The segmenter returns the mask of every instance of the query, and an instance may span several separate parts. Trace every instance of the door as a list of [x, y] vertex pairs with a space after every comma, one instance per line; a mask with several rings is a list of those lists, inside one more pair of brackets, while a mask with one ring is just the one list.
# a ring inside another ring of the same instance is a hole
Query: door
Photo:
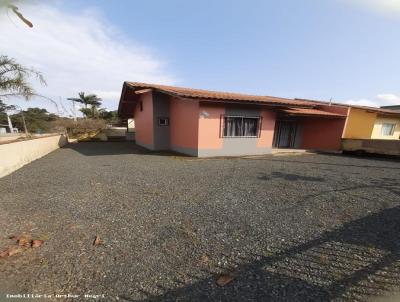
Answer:
[[293, 148], [295, 147], [296, 137], [298, 130], [298, 125], [296, 121], [277, 121], [276, 124], [274, 133], [273, 146], [275, 148]]

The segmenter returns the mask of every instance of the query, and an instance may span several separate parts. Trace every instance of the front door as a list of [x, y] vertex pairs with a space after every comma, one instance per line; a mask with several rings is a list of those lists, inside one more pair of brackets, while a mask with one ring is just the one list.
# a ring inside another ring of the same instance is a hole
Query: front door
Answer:
[[298, 129], [298, 125], [296, 121], [277, 121], [275, 127], [273, 143], [273, 147], [276, 148], [293, 148], [295, 147], [296, 137]]

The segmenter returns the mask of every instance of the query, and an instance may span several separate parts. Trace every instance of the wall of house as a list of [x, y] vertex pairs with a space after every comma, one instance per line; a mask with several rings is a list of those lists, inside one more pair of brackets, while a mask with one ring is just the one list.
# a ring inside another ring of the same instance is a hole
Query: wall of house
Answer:
[[[378, 117], [375, 122], [374, 125], [371, 137], [373, 139], [385, 139], [394, 140], [392, 139], [399, 140], [400, 138], [400, 118], [396, 118], [384, 117], [378, 116]], [[383, 136], [381, 131], [382, 129], [382, 124], [386, 124], [385, 123], [391, 124], [395, 124], [395, 130], [392, 136]]]
[[257, 147], [260, 148], [266, 148], [271, 149], [272, 147], [276, 117], [276, 112], [275, 112], [271, 110], [262, 110], [261, 113], [262, 120], [260, 137], [259, 138], [257, 142]]
[[177, 98], [170, 98], [170, 149], [174, 151], [193, 156], [198, 156], [198, 143], [199, 109], [199, 102], [192, 100], [184, 100]]
[[341, 149], [341, 139], [346, 119], [339, 119], [311, 117], [307, 118], [304, 118], [301, 123], [302, 127], [302, 135], [300, 145], [300, 149], [309, 149], [331, 151], [337, 151]]
[[367, 139], [371, 138], [372, 132], [377, 115], [378, 114], [371, 112], [367, 112], [365, 109], [351, 108], [350, 107], [348, 115], [347, 120], [343, 134], [343, 138]]
[[200, 103], [199, 110], [199, 117], [198, 148], [202, 150], [219, 150], [223, 148], [223, 141], [221, 137], [221, 117], [225, 114], [225, 110], [224, 106], [220, 105], [216, 105], [204, 103]]
[[[154, 150], [154, 138], [153, 105], [153, 92], [148, 92], [140, 95], [139, 101], [136, 103], [134, 115], [136, 132], [135, 134], [136, 144], [142, 146], [151, 150]], [[140, 110], [140, 101], [143, 105], [143, 111]]]
[[[272, 149], [272, 141], [275, 122], [275, 113], [271, 111], [264, 111], [259, 108], [252, 108], [241, 106], [218, 105], [207, 103], [201, 103], [199, 109], [199, 142], [198, 157], [226, 156], [256, 155], [270, 153]], [[262, 117], [260, 137], [252, 138], [243, 138], [239, 137], [229, 138], [222, 137], [223, 125], [223, 115], [230, 116], [235, 116]]]

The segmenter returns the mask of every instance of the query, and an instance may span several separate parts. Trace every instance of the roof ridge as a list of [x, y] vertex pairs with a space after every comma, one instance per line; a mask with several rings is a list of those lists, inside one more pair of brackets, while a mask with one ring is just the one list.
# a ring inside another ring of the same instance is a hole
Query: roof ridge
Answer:
[[159, 90], [174, 94], [178, 96], [187, 97], [208, 99], [233, 100], [237, 100], [258, 102], [281, 103], [293, 105], [297, 105], [310, 106], [315, 105], [310, 102], [304, 101], [300, 101], [295, 99], [262, 95], [258, 95], [248, 94], [233, 92], [217, 91], [184, 87], [173, 86], [167, 85], [157, 84], [153, 84], [138, 82], [133, 82], [125, 81], [126, 84], [134, 87], [147, 88], [159, 89]]

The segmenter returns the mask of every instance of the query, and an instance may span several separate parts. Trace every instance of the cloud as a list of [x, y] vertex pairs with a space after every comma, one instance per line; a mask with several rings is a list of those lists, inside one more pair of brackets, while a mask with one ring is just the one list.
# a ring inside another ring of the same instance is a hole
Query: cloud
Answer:
[[394, 94], [378, 94], [376, 98], [387, 105], [400, 105], [400, 96], [398, 96]]
[[379, 107], [380, 107], [379, 103], [368, 99], [360, 99], [358, 100], [348, 100], [344, 102], [345, 104], [361, 106]]
[[393, 16], [400, 16], [400, 1], [398, 0], [342, 0], [342, 2], [355, 5], [369, 10], [375, 12]]
[[[0, 53], [14, 58], [22, 64], [35, 68], [43, 73], [48, 84], [44, 87], [35, 83], [35, 88], [39, 93], [50, 97], [58, 101], [60, 97], [64, 100], [68, 97], [74, 97], [79, 92], [96, 93], [104, 99], [104, 105], [110, 109], [115, 109], [118, 104], [123, 81], [127, 80], [168, 84], [175, 84], [175, 78], [170, 72], [166, 71], [166, 64], [154, 50], [126, 37], [95, 10], [88, 10], [81, 12], [66, 12], [55, 6], [41, 4], [24, 6], [20, 5], [23, 12], [35, 25], [31, 30], [11, 13], [8, 18], [5, 12], [0, 10]], [[45, 104], [45, 101], [33, 100], [28, 106], [36, 106], [40, 103]]]
[[373, 100], [369, 99], [349, 100], [344, 102], [346, 104], [365, 106], [378, 107], [392, 105], [400, 105], [400, 96], [398, 96], [394, 94], [388, 94], [390, 93], [386, 94], [378, 94], [375, 98], [371, 99]]

